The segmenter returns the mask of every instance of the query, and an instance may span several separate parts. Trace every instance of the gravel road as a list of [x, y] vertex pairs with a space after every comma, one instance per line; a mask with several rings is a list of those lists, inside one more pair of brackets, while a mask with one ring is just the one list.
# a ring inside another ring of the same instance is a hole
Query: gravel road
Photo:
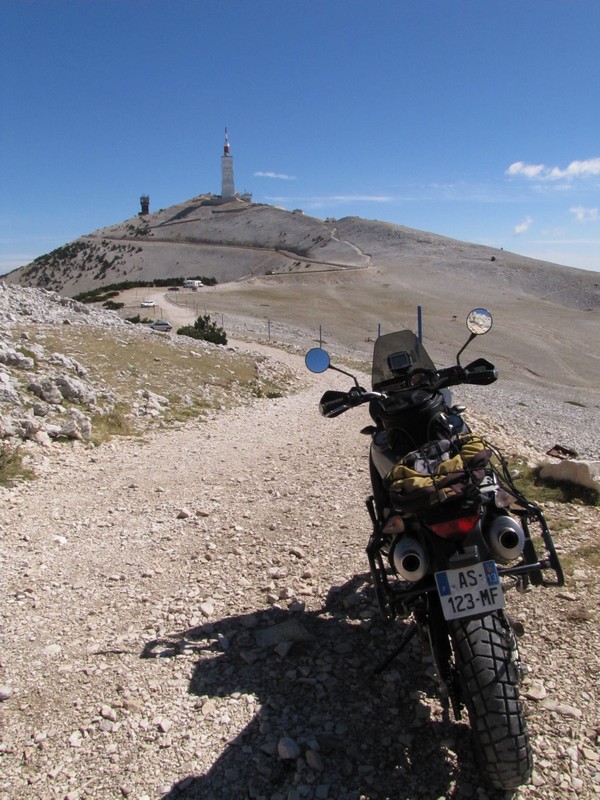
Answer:
[[[307, 375], [297, 355], [279, 355], [298, 371], [303, 387], [293, 395], [215, 414], [208, 423], [187, 423], [176, 429], [151, 431], [143, 439], [115, 440], [92, 451], [77, 443], [37, 457], [39, 480], [0, 491], [1, 550], [0, 555], [0, 798], [51, 800], [131, 798], [135, 800], [380, 800], [497, 799], [480, 784], [472, 758], [468, 724], [444, 719], [428, 654], [416, 641], [379, 677], [373, 669], [397, 643], [405, 623], [387, 628], [379, 621], [366, 571], [367, 515], [362, 502], [368, 491], [367, 439], [358, 432], [368, 419], [364, 409], [334, 420], [321, 419], [315, 406], [330, 377]], [[573, 557], [571, 576], [564, 590], [540, 590], [508, 598], [511, 611], [526, 626], [520, 649], [529, 670], [523, 690], [537, 767], [531, 784], [516, 793], [517, 800], [589, 800], [600, 796], [598, 677], [600, 673], [599, 596], [595, 571], [575, 551], [597, 544], [598, 507], [548, 508], [560, 520], [555, 537], [561, 554]], [[546, 440], [529, 424], [529, 452], [537, 452]], [[520, 447], [498, 421], [489, 434]], [[495, 415], [482, 404], [481, 424]]]

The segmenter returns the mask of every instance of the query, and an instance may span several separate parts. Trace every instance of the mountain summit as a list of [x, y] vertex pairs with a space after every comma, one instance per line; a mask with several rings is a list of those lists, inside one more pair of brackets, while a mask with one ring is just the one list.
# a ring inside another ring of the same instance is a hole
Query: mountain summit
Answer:
[[143, 214], [83, 236], [7, 275], [7, 282], [52, 289], [68, 295], [90, 290], [102, 285], [134, 280], [149, 280], [203, 275], [213, 277], [220, 283], [239, 280], [253, 276], [311, 272], [316, 270], [363, 269], [369, 266], [369, 257], [353, 244], [338, 237], [334, 226], [297, 211], [290, 212], [273, 206], [256, 204], [237, 198], [224, 202], [219, 196], [203, 195], [154, 213]]
[[288, 211], [278, 207], [255, 203], [238, 197], [228, 200], [207, 193], [153, 213], [144, 213], [79, 238], [4, 276], [5, 282], [50, 289], [71, 296], [109, 284], [204, 276], [225, 283], [264, 278], [271, 284], [285, 279], [334, 282], [368, 279], [370, 286], [382, 281], [386, 286], [396, 286], [404, 292], [425, 291], [446, 297], [454, 284], [461, 295], [472, 282], [501, 285], [510, 293], [532, 295], [565, 306], [586, 310], [600, 308], [600, 293], [597, 273], [563, 267], [476, 244], [471, 244], [395, 224], [353, 217], [321, 220], [297, 210]]

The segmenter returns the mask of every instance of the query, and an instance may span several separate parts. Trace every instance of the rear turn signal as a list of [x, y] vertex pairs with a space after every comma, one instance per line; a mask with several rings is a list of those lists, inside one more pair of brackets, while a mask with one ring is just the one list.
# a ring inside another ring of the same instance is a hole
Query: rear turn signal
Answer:
[[403, 520], [401, 516], [394, 514], [387, 520], [382, 530], [383, 533], [395, 533], [395, 534], [403, 532], [405, 529], [405, 525]]
[[447, 539], [460, 539], [467, 535], [477, 524], [480, 516], [476, 514], [467, 517], [463, 517], [436, 523], [429, 524], [428, 527], [439, 537]]

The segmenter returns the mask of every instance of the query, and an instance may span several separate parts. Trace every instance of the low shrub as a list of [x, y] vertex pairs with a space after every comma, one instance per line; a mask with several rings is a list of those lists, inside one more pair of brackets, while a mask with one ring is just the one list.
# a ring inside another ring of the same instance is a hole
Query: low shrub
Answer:
[[147, 317], [141, 317], [139, 313], [138, 314], [130, 317], [126, 317], [125, 320], [135, 324], [150, 324], [153, 320]]
[[185, 326], [178, 329], [176, 334], [188, 336], [192, 338], [208, 341], [217, 344], [227, 344], [227, 338], [225, 330], [214, 322], [209, 315], [204, 315], [198, 317], [193, 326]]
[[134, 436], [135, 430], [130, 417], [125, 414], [121, 409], [117, 408], [107, 414], [95, 414], [92, 418], [92, 435], [91, 440], [96, 445], [102, 444], [108, 440], [113, 436]]
[[9, 445], [4, 443], [0, 445], [0, 486], [10, 486], [20, 479], [28, 479], [34, 476], [32, 471], [24, 465], [22, 453], [18, 447]]

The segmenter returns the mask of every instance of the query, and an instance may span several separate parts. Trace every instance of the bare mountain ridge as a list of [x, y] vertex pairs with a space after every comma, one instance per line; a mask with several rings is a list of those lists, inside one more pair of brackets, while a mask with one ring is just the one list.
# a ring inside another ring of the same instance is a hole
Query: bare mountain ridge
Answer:
[[350, 217], [325, 221], [294, 211], [236, 200], [225, 203], [210, 195], [202, 195], [150, 214], [135, 217], [86, 235], [5, 276], [7, 282], [55, 290], [69, 296], [111, 283], [204, 275], [214, 277], [221, 283], [265, 278], [268, 283], [304, 279], [314, 282], [317, 273], [327, 280], [353, 282], [383, 283], [410, 292], [447, 296], [451, 284], [492, 284], [514, 296], [528, 295], [573, 309], [588, 310], [600, 308], [600, 283], [598, 274], [542, 262], [494, 248], [464, 242], [386, 222]]
[[410, 275], [410, 282], [416, 288], [442, 279], [444, 292], [452, 275], [458, 285], [477, 281], [484, 285], [491, 284], [517, 296], [528, 295], [574, 309], [589, 310], [600, 308], [600, 277], [598, 273], [563, 266], [523, 256], [498, 248], [464, 242], [424, 231], [381, 221], [349, 217], [337, 221], [338, 236], [348, 239], [371, 255], [373, 263], [382, 269], [383, 275]]
[[71, 295], [107, 284], [131, 280], [185, 277], [200, 274], [216, 278], [219, 283], [242, 280], [253, 276], [316, 270], [365, 269], [370, 259], [351, 243], [339, 240], [331, 229], [321, 220], [274, 207], [247, 203], [237, 200], [222, 204], [209, 196], [202, 196], [151, 214], [137, 216], [82, 237], [13, 272], [6, 278], [8, 282], [51, 289]]

